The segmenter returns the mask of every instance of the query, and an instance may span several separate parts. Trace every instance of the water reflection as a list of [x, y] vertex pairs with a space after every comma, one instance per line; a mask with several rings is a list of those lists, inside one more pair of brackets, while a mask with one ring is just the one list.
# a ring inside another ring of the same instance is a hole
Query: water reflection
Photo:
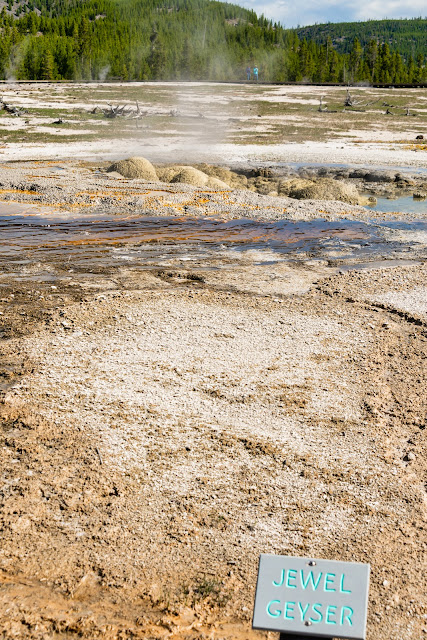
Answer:
[[377, 201], [375, 205], [366, 205], [367, 209], [389, 213], [393, 213], [395, 212], [400, 213], [423, 214], [427, 214], [427, 200], [419, 199], [414, 199], [411, 194], [410, 196], [406, 195], [395, 199], [391, 199], [383, 197], [377, 197], [376, 195]]
[[[407, 241], [392, 236], [405, 228], [394, 221], [378, 223], [347, 220], [331, 221], [320, 219], [308, 221], [262, 221], [249, 219], [227, 220], [210, 218], [127, 216], [73, 214], [42, 210], [32, 205], [5, 203], [0, 206], [0, 262], [3, 273], [49, 280], [52, 276], [51, 267], [61, 265], [62, 270], [82, 269], [89, 273], [92, 268], [109, 268], [126, 263], [144, 267], [165, 263], [173, 259], [192, 260], [224, 256], [227, 252], [264, 252], [269, 261], [274, 254], [278, 259], [313, 257], [337, 261], [369, 261], [377, 259], [407, 257], [411, 250]], [[409, 223], [417, 233], [427, 233], [426, 221]]]
[[241, 243], [293, 244], [311, 240], [322, 240], [327, 237], [335, 237], [345, 240], [359, 240], [371, 238], [372, 232], [364, 223], [349, 221], [332, 222], [321, 220], [295, 222], [287, 220], [268, 222], [245, 219], [225, 221], [210, 218], [144, 217], [134, 218], [101, 217], [67, 220], [44, 217], [40, 219], [26, 215], [14, 216], [0, 216], [0, 241], [3, 245], [2, 253], [12, 255], [17, 251], [30, 248], [35, 251], [50, 250], [68, 251], [70, 247], [79, 245], [104, 244], [167, 242], [181, 243], [196, 242], [216, 244], [225, 243]]

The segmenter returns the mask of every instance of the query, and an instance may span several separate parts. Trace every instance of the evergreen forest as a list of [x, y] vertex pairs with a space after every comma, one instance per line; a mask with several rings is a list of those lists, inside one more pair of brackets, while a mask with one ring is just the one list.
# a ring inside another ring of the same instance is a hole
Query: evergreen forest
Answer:
[[259, 80], [265, 82], [281, 82], [414, 84], [427, 82], [426, 37], [427, 20], [378, 21], [340, 25], [319, 25], [301, 30], [288, 30], [264, 17], [235, 5], [212, 0], [39, 0], [0, 0], [0, 79], [99, 81], [119, 80], [123, 81], [178, 80], [229, 81], [244, 80], [246, 66], [259, 67]]
[[418, 19], [373, 20], [362, 22], [331, 23], [314, 25], [297, 29], [298, 38], [303, 39], [314, 40], [318, 43], [325, 44], [329, 38], [339, 53], [350, 53], [354, 39], [357, 37], [363, 47], [367, 46], [371, 40], [381, 39], [381, 43], [388, 43], [392, 50], [397, 50], [407, 60], [411, 54], [414, 59], [419, 55], [427, 53], [427, 19], [416, 18]]

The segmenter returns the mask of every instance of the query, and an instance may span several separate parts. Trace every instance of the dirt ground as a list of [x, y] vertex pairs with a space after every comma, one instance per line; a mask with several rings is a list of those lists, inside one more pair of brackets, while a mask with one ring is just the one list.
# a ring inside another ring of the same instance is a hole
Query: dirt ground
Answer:
[[[276, 639], [277, 634], [250, 629], [259, 553], [270, 553], [371, 563], [367, 640], [421, 640], [427, 636], [426, 559], [427, 267], [421, 248], [412, 264], [347, 271], [332, 260], [284, 261], [210, 254], [190, 263], [182, 257], [166, 267], [158, 263], [138, 269], [130, 262], [82, 274], [71, 259], [56, 262], [49, 273], [28, 249], [12, 259], [2, 247], [0, 289], [0, 398], [2, 454], [0, 461], [0, 638], [55, 639], [76, 638], [202, 640]], [[6, 162], [0, 168], [2, 206], [28, 207], [27, 216], [50, 204], [65, 220], [77, 202], [80, 211], [116, 210], [124, 216], [144, 207], [154, 215], [217, 215], [269, 220], [353, 217], [363, 221], [366, 210], [341, 203], [293, 201], [248, 192], [202, 199], [192, 190], [182, 186], [157, 196], [115, 176], [108, 182], [95, 165], [60, 164], [55, 160], [49, 168]], [[14, 141], [5, 141], [4, 160], [11, 160]], [[32, 141], [23, 147], [23, 155], [35, 150]], [[397, 231], [408, 240], [413, 229]], [[217, 93], [215, 100], [221, 109], [223, 94]], [[62, 107], [66, 98], [58, 86]], [[167, 197], [172, 210], [163, 207]]]
[[294, 270], [277, 266], [271, 292], [259, 293], [254, 267], [209, 276], [209, 271], [122, 273], [121, 279], [104, 280], [99, 292], [34, 290], [34, 285], [4, 288], [2, 301], [5, 327], [10, 329], [1, 354], [5, 390], [2, 407], [1, 631], [4, 637], [53, 638], [61, 637], [228, 638], [264, 637], [250, 628], [258, 555], [263, 552], [369, 562], [372, 569], [368, 637], [378, 639], [421, 638], [425, 623], [425, 509], [426, 325], [425, 304], [413, 314], [410, 295], [420, 295], [427, 271], [421, 266], [331, 275], [313, 270]]

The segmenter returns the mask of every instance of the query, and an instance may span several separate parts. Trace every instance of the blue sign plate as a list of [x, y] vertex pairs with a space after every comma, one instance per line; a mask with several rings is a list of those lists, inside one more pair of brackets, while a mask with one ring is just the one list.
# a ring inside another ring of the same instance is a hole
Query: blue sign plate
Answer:
[[366, 633], [366, 626], [370, 568], [368, 564], [354, 563], [308, 558], [289, 557], [263, 554], [260, 559], [253, 619], [253, 628], [301, 635], [354, 640], [364, 640]]

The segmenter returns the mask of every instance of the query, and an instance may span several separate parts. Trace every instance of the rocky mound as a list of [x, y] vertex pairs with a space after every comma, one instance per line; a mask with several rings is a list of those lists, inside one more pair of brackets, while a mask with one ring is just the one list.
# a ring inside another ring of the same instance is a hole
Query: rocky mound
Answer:
[[206, 173], [192, 167], [184, 167], [169, 181], [172, 183], [183, 183], [199, 187], [218, 188], [225, 189], [223, 188], [230, 189], [229, 185], [217, 178], [208, 176]]
[[164, 167], [156, 167], [156, 171], [159, 179], [161, 182], [170, 183], [173, 179], [184, 167], [180, 166], [168, 166]]
[[[156, 168], [158, 177], [162, 182], [173, 183], [183, 183], [198, 187], [204, 187], [216, 189], [230, 189], [230, 181], [222, 179], [232, 176], [232, 172], [205, 164], [206, 165], [199, 165], [200, 169], [192, 166], [174, 165], [165, 166]], [[208, 168], [208, 172], [201, 170], [202, 166]], [[239, 183], [241, 189], [244, 183]], [[215, 172], [210, 170], [215, 168]]]
[[215, 178], [219, 180], [224, 184], [233, 188], [237, 189], [246, 188], [248, 181], [246, 175], [241, 175], [237, 173], [225, 168], [202, 163], [203, 164], [197, 165], [197, 168], [202, 171], [210, 177]]
[[351, 204], [358, 204], [359, 200], [359, 195], [355, 186], [347, 183], [329, 178], [321, 178], [313, 180], [296, 178], [291, 180], [281, 182], [279, 185], [279, 195], [283, 195], [292, 198], [299, 199], [322, 200], [336, 200]]
[[192, 185], [197, 187], [201, 187], [206, 186], [208, 180], [208, 176], [203, 172], [196, 169], [192, 167], [184, 167], [172, 178], [171, 183], [183, 183]]
[[154, 166], [146, 159], [142, 157], [130, 157], [132, 158], [124, 159], [112, 164], [107, 170], [110, 172], [115, 171], [127, 178], [133, 179], [137, 179], [137, 178], [149, 181], [157, 181], [158, 177]]
[[208, 188], [219, 189], [225, 189], [230, 190], [230, 185], [217, 178], [213, 177], [209, 177], [207, 182], [206, 185]]
[[248, 180], [248, 184], [247, 188], [252, 191], [258, 193], [262, 195], [278, 196], [278, 184], [277, 180], [271, 179], [267, 177], [261, 176], [257, 176]]

